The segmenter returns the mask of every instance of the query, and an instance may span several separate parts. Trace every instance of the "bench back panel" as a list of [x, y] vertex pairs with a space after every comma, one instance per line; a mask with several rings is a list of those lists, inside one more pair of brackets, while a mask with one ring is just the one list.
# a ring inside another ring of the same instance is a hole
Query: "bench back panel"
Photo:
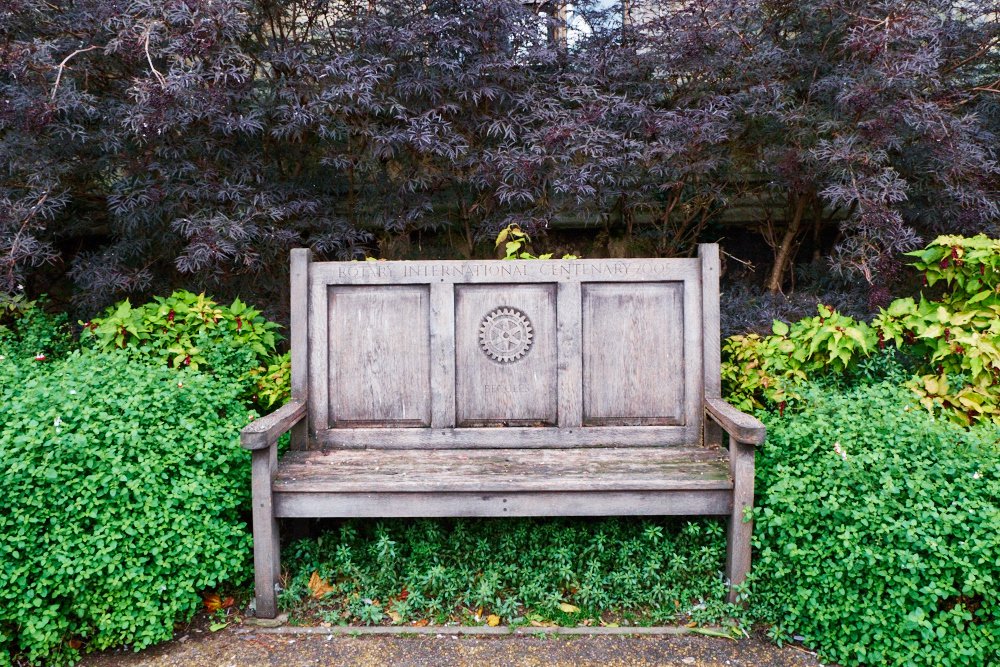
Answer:
[[313, 447], [504, 447], [646, 446], [698, 442], [702, 425], [706, 336], [719, 336], [705, 329], [703, 313], [705, 263], [700, 259], [633, 259], [629, 260], [564, 260], [307, 263], [307, 281], [298, 281], [305, 316], [292, 314], [293, 340], [308, 339], [308, 353], [293, 353], [293, 378], [307, 386]]

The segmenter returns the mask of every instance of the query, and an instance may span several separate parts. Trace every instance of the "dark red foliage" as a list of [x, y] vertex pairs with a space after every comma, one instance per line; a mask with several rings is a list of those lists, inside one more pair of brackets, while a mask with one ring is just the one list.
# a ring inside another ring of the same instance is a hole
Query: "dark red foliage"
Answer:
[[809, 0], [792, 4], [757, 0], [689, 0], [675, 2], [577, 3], [563, 20], [514, 0], [349, 0], [334, 3], [296, 0], [136, 0], [21, 0], [0, 11], [0, 289], [9, 289], [39, 273], [68, 272], [92, 305], [178, 281], [279, 299], [289, 248], [306, 244], [330, 259], [391, 252], [395, 245], [433, 233], [453, 240], [454, 255], [475, 255], [501, 226], [515, 222], [535, 234], [564, 219], [598, 225], [612, 235], [643, 238], [655, 254], [684, 254], [736, 200], [808, 201], [807, 222], [841, 225], [836, 264], [878, 284], [882, 260], [937, 232], [993, 231], [998, 215], [996, 137], [1000, 122], [997, 14], [988, 0]]

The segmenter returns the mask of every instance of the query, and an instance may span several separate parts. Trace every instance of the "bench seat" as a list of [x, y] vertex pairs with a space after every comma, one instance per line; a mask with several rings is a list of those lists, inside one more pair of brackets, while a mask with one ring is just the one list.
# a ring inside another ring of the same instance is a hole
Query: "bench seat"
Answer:
[[437, 450], [413, 449], [288, 451], [276, 472], [272, 487], [277, 517], [356, 516], [361, 512], [368, 516], [524, 516], [571, 515], [664, 514], [725, 515], [731, 512], [733, 483], [729, 471], [728, 453], [720, 447], [695, 446], [662, 448], [494, 449]]

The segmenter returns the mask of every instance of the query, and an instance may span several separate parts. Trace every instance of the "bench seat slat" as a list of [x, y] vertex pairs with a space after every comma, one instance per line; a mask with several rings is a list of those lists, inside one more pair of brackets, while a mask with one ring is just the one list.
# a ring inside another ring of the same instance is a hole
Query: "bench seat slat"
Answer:
[[451, 429], [401, 428], [347, 428], [329, 429], [317, 433], [315, 440], [318, 447], [385, 449], [425, 449], [532, 448], [541, 449], [568, 448], [639, 447], [654, 448], [687, 446], [700, 440], [700, 427], [678, 426], [610, 426], [575, 428], [564, 428], [539, 426], [525, 427], [490, 427]]
[[680, 490], [676, 491], [545, 491], [500, 493], [470, 492], [364, 493], [279, 493], [274, 496], [274, 516], [291, 518], [328, 517], [495, 517], [582, 516], [600, 516], [729, 515], [732, 510], [732, 490]]
[[274, 493], [319, 493], [492, 492], [563, 491], [629, 491], [732, 490], [728, 461], [720, 448], [685, 447], [658, 449], [614, 448], [594, 449], [542, 449], [412, 450], [345, 450], [290, 452], [283, 458], [273, 483]]

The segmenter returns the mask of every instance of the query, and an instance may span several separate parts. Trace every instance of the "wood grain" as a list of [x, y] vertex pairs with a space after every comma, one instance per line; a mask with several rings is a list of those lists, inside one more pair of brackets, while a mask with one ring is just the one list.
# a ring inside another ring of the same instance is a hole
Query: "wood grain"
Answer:
[[565, 429], [582, 426], [583, 400], [582, 323], [582, 295], [580, 283], [559, 283], [557, 296], [558, 391], [558, 426]]
[[597, 284], [582, 285], [583, 422], [590, 425], [671, 425], [684, 423], [685, 369], [683, 293], [681, 283], [623, 284]]
[[252, 486], [252, 517], [253, 525], [256, 613], [259, 618], [274, 618], [277, 613], [275, 585], [280, 574], [280, 545], [278, 527], [273, 505], [272, 488], [272, 480], [274, 475], [276, 448], [271, 448], [253, 450], [251, 464]]
[[308, 360], [308, 381], [309, 387], [308, 406], [308, 420], [310, 433], [314, 434], [330, 427], [329, 412], [329, 362], [328, 364], [330, 338], [328, 329], [329, 319], [328, 315], [329, 287], [324, 281], [317, 278], [316, 274], [320, 263], [315, 263], [310, 266], [309, 278], [308, 323], [308, 343], [310, 352]]
[[703, 368], [704, 384], [704, 395], [708, 398], [721, 397], [721, 323], [719, 283], [720, 279], [720, 259], [719, 246], [715, 244], [698, 244], [698, 254], [701, 264], [701, 284], [703, 321], [702, 332], [704, 356]]
[[331, 287], [329, 291], [328, 321], [329, 343], [329, 406], [331, 426], [352, 425], [389, 426], [429, 426], [431, 417], [430, 354], [430, 298], [428, 286], [394, 286]]
[[[529, 284], [525, 285], [458, 285], [455, 291], [456, 422], [460, 426], [499, 425], [549, 425], [557, 422], [557, 373], [556, 286], [552, 284]], [[516, 351], [520, 338], [530, 334], [530, 346], [522, 357], [511, 361], [497, 361], [485, 352], [481, 343], [481, 330], [490, 317], [507, 319], [494, 320], [512, 328], [510, 333], [494, 331], [512, 336], [509, 346]], [[517, 328], [522, 324], [530, 327], [530, 331]]]
[[302, 421], [306, 414], [306, 403], [300, 400], [293, 399], [275, 411], [265, 416], [255, 420], [242, 429], [240, 436], [241, 444], [246, 449], [254, 450], [267, 448], [276, 443], [278, 438], [298, 423]]
[[[308, 397], [308, 359], [309, 355], [308, 338], [308, 276], [312, 252], [308, 249], [296, 248], [291, 251], [290, 284], [290, 329], [291, 365], [291, 398], [305, 402]], [[291, 448], [298, 450], [308, 449], [308, 420], [301, 420], [292, 429]]]
[[699, 280], [701, 266], [698, 259], [676, 258], [670, 259], [502, 260], [354, 262], [333, 262], [313, 263], [312, 279], [324, 285], [389, 285], [447, 283], [466, 284], [509, 284], [579, 282], [625, 282], [630, 283]]
[[317, 433], [315, 444], [321, 447], [382, 449], [387, 448], [440, 448], [449, 449], [503, 447], [544, 448], [601, 447], [665, 447], [696, 444], [700, 441], [701, 433], [690, 426], [623, 426], [610, 427], [557, 428], [553, 427], [510, 428], [494, 427], [443, 429], [385, 428], [331, 429]]
[[456, 426], [456, 404], [455, 391], [456, 379], [455, 336], [455, 304], [454, 285], [441, 283], [431, 284], [430, 340], [431, 370], [430, 383], [432, 416], [430, 425], [435, 428], [450, 428]]
[[731, 491], [705, 490], [697, 491], [624, 492], [531, 492], [500, 494], [486, 493], [280, 493], [275, 495], [275, 513], [281, 517], [497, 517], [528, 516], [665, 516], [728, 515], [731, 511]]
[[736, 588], [745, 581], [751, 567], [751, 557], [752, 521], [749, 515], [749, 509], [753, 507], [754, 493], [754, 471], [755, 451], [752, 445], [738, 442], [730, 442], [730, 469], [734, 482], [732, 512], [729, 519], [727, 546], [726, 572], [730, 585], [728, 600], [736, 603], [737, 595]]
[[482, 491], [496, 492], [529, 491], [668, 490], [732, 489], [725, 450], [693, 447], [654, 450], [616, 449], [526, 450], [522, 449], [446, 450], [349, 450], [288, 452], [273, 483], [275, 492], [395, 492]]
[[761, 444], [766, 438], [766, 428], [758, 419], [735, 408], [721, 398], [705, 398], [705, 407], [707, 414], [725, 431], [734, 439], [740, 442], [753, 445]]

